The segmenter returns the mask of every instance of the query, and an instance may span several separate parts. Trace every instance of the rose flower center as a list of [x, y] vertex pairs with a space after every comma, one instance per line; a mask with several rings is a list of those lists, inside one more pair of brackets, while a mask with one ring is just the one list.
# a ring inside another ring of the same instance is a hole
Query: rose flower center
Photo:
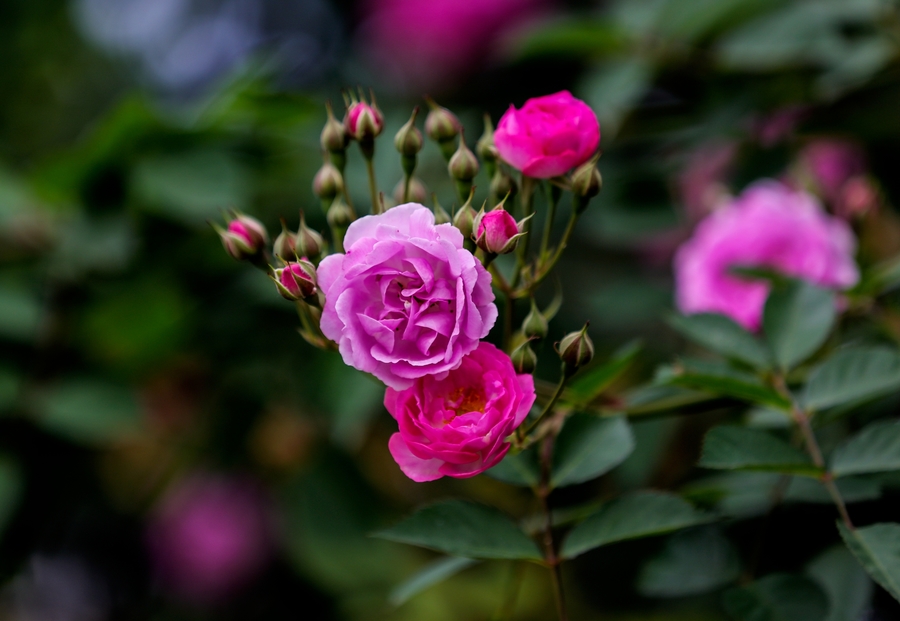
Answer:
[[472, 412], [479, 412], [483, 413], [487, 401], [484, 392], [480, 388], [466, 387], [460, 387], [450, 394], [447, 399], [448, 409], [454, 410], [457, 416], [463, 415]]

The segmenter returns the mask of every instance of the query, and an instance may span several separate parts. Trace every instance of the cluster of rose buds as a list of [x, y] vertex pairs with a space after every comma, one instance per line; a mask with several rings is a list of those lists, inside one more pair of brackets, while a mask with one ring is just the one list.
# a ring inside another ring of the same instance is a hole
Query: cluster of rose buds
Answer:
[[[457, 191], [458, 204], [448, 212], [434, 199], [432, 210], [421, 204], [427, 191], [415, 174], [425, 138], [417, 125], [418, 107], [393, 138], [403, 174], [393, 193], [396, 207], [378, 189], [372, 163], [385, 120], [373, 97], [347, 94], [344, 121], [338, 121], [329, 105], [320, 143], [326, 160], [313, 179], [313, 192], [321, 201], [331, 232], [330, 243], [308, 226], [303, 215], [295, 233], [284, 224], [270, 251], [265, 227], [251, 217], [237, 214], [219, 234], [230, 255], [266, 269], [281, 296], [297, 305], [304, 338], [317, 347], [338, 348], [346, 364], [375, 376], [388, 386], [384, 404], [400, 425], [388, 448], [403, 471], [415, 481], [474, 476], [499, 462], [515, 442], [520, 447], [529, 441], [519, 430], [536, 399], [533, 376], [538, 360], [532, 344], [546, 337], [555, 309], [539, 310], [533, 294], [558, 261], [581, 214], [602, 186], [597, 166], [600, 131], [596, 117], [587, 105], [565, 92], [530, 100], [520, 109], [511, 107], [495, 127], [488, 117], [474, 151], [467, 146], [463, 126], [453, 113], [429, 99], [423, 133], [439, 147]], [[356, 141], [368, 170], [371, 215], [357, 218], [344, 175], [350, 145]], [[556, 346], [561, 362], [561, 384], [591, 360], [594, 349], [585, 327], [564, 337]], [[532, 250], [528, 244], [535, 212], [535, 189], [545, 183], [548, 202], [541, 246]], [[572, 193], [571, 217], [563, 235], [554, 245], [552, 231], [557, 204], [565, 189]], [[506, 308], [501, 348], [484, 341], [499, 317], [494, 290], [504, 295]], [[474, 181], [483, 165], [490, 178], [488, 200], [476, 211]], [[514, 328], [516, 300], [530, 299], [530, 309], [518, 330]], [[504, 254], [507, 275], [493, 262]], [[546, 410], [528, 425], [529, 430], [548, 414]]]

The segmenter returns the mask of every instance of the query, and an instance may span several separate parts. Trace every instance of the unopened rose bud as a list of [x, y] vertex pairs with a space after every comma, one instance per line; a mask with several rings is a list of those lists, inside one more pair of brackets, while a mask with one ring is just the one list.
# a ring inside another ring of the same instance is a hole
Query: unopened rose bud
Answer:
[[520, 228], [514, 219], [501, 205], [497, 208], [487, 213], [479, 213], [475, 223], [475, 237], [476, 245], [488, 254], [506, 254], [512, 252], [516, 247], [519, 239], [522, 235]]
[[449, 160], [454, 151], [453, 144], [456, 137], [460, 133], [461, 125], [459, 121], [455, 115], [447, 109], [440, 106], [430, 98], [426, 98], [430, 109], [425, 121], [425, 132], [427, 136], [439, 144], [445, 159]]
[[532, 298], [531, 303], [531, 308], [529, 313], [524, 320], [522, 326], [522, 331], [525, 336], [531, 339], [542, 339], [547, 335], [549, 327], [547, 320], [540, 311]]
[[579, 369], [588, 364], [592, 360], [594, 353], [594, 346], [587, 332], [588, 323], [580, 331], [570, 333], [563, 338], [557, 346], [557, 350], [563, 363], [564, 372], [567, 377], [571, 376]]
[[498, 167], [493, 176], [490, 183], [490, 192], [500, 200], [507, 196], [512, 197], [516, 195], [518, 191], [518, 187], [512, 176], [505, 172], [502, 168]]
[[397, 150], [401, 155], [408, 157], [415, 157], [423, 147], [423, 138], [421, 133], [415, 123], [419, 108], [415, 107], [410, 118], [404, 126], [399, 130], [395, 136], [394, 143]]
[[478, 155], [484, 163], [490, 176], [493, 177], [496, 170], [496, 162], [499, 156], [498, 152], [494, 143], [494, 135], [493, 126], [489, 115], [485, 113], [484, 120], [484, 131], [476, 145], [476, 151]]
[[592, 159], [584, 164], [574, 171], [572, 178], [572, 183], [571, 187], [575, 202], [576, 210], [580, 213], [586, 208], [590, 200], [598, 194], [602, 187], [602, 177], [596, 166], [596, 159]]
[[513, 366], [518, 374], [530, 374], [534, 372], [537, 364], [537, 358], [536, 354], [527, 341], [512, 352], [510, 356]]
[[460, 138], [458, 148], [451, 158], [448, 165], [448, 170], [452, 178], [458, 181], [471, 182], [477, 174], [479, 170], [479, 165], [478, 160], [474, 153], [466, 146], [463, 134], [460, 131]]
[[384, 125], [383, 117], [377, 108], [363, 101], [363, 102], [353, 102], [348, 109], [344, 124], [345, 130], [350, 137], [360, 142], [370, 142], [382, 132]]
[[421, 180], [416, 177], [410, 178], [408, 197], [404, 197], [406, 186], [405, 180], [400, 180], [393, 190], [392, 197], [396, 204], [400, 204], [412, 202], [424, 204], [428, 197], [427, 190]]
[[338, 197], [330, 206], [326, 214], [326, 218], [330, 226], [335, 228], [346, 229], [352, 223], [355, 218], [353, 211], [347, 204]]
[[446, 211], [438, 202], [436, 194], [432, 194], [433, 207], [433, 211], [435, 218], [435, 223], [436, 225], [452, 223], [450, 215]]
[[326, 104], [328, 118], [320, 136], [320, 144], [323, 150], [329, 153], [343, 153], [347, 146], [349, 139], [342, 123], [335, 118], [330, 102]]
[[269, 239], [267, 231], [261, 222], [249, 216], [239, 214], [229, 222], [226, 230], [217, 229], [224, 247], [230, 256], [237, 260], [249, 259], [260, 254]]
[[316, 274], [314, 266], [306, 260], [301, 260], [288, 263], [282, 268], [275, 269], [273, 277], [278, 291], [284, 298], [290, 301], [294, 301], [309, 298], [317, 293], [316, 280]]
[[453, 224], [462, 234], [465, 239], [473, 238], [473, 234], [475, 230], [475, 221], [477, 214], [471, 203], [473, 196], [471, 192], [468, 199], [456, 212], [453, 218]]
[[301, 212], [300, 226], [296, 236], [295, 246], [297, 255], [307, 257], [313, 260], [318, 259], [325, 247], [325, 242], [322, 236], [315, 230], [307, 226], [304, 215]]
[[288, 230], [285, 221], [282, 219], [281, 223], [282, 227], [282, 231], [275, 240], [273, 246], [273, 251], [276, 257], [280, 258], [286, 261], [296, 260], [297, 256], [297, 250], [296, 245], [297, 239], [296, 235]]
[[331, 203], [344, 189], [343, 177], [337, 168], [330, 163], [326, 162], [317, 172], [313, 180], [312, 186], [314, 194], [320, 198], [325, 203]]

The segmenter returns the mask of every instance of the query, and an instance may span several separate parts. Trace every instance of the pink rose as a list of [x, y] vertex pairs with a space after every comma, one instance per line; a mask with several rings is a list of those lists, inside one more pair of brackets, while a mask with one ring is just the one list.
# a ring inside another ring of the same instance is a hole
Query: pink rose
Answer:
[[175, 485], [164, 497], [151, 516], [147, 536], [150, 555], [156, 569], [163, 581], [181, 597], [199, 604], [211, 604], [226, 598], [261, 571], [272, 550], [272, 520], [260, 491], [250, 481], [209, 474], [195, 474]]
[[494, 138], [500, 156], [508, 163], [530, 177], [547, 178], [558, 176], [584, 163], [594, 155], [600, 142], [600, 128], [596, 115], [586, 103], [573, 97], [567, 90], [550, 95], [530, 99], [518, 110], [512, 105], [499, 121]]
[[497, 317], [490, 275], [468, 250], [463, 249], [463, 235], [450, 224], [435, 225], [433, 213], [421, 204], [410, 203], [395, 207], [380, 215], [363, 217], [350, 224], [344, 240], [346, 253], [328, 256], [318, 265], [318, 285], [327, 298], [320, 321], [323, 333], [338, 344], [345, 363], [375, 376], [394, 389], [401, 390], [413, 385], [414, 380], [426, 375], [437, 375], [439, 379], [458, 366], [465, 355], [477, 347], [479, 340], [488, 334]]
[[392, 455], [405, 475], [418, 482], [430, 481], [446, 476], [461, 478], [475, 476], [500, 462], [511, 446], [505, 440], [524, 420], [535, 400], [533, 377], [527, 374], [516, 374], [509, 357], [490, 343], [484, 342], [463, 359], [461, 365], [441, 379], [431, 376], [421, 377], [409, 388], [399, 391], [388, 388], [385, 395], [385, 406], [399, 424], [399, 432], [392, 435], [388, 445]]
[[853, 256], [856, 244], [852, 231], [845, 222], [825, 213], [816, 199], [806, 192], [793, 190], [777, 182], [763, 181], [750, 186], [737, 198], [719, 208], [698, 225], [692, 237], [679, 248], [674, 261], [677, 306], [685, 313], [715, 312], [727, 315], [746, 328], [756, 331], [760, 326], [763, 307], [769, 290], [767, 283], [742, 278], [731, 273], [730, 268], [740, 266], [773, 268], [787, 275], [802, 278], [818, 285], [840, 289], [849, 288], [857, 282], [859, 275]]
[[513, 216], [503, 209], [499, 208], [479, 216], [476, 223], [476, 245], [485, 252], [492, 254], [507, 254], [516, 248], [520, 234], [519, 227]]
[[864, 172], [866, 167], [865, 162], [865, 155], [859, 146], [851, 141], [832, 138], [822, 138], [809, 143], [800, 154], [800, 162], [806, 173], [810, 175], [817, 191], [826, 200], [830, 202], [838, 200], [841, 188], [847, 180]]

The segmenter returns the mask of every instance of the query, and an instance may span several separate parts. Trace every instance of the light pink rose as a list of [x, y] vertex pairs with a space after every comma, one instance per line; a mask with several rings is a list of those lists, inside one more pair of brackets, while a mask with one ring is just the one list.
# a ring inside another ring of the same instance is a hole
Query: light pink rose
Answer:
[[181, 481], [168, 491], [151, 515], [147, 535], [150, 557], [160, 577], [177, 595], [194, 603], [208, 605], [227, 598], [262, 570], [272, 550], [272, 519], [259, 489], [248, 480], [228, 478], [222, 475], [196, 474]]
[[465, 355], [477, 347], [479, 340], [488, 334], [497, 317], [490, 275], [468, 250], [463, 249], [463, 235], [450, 224], [435, 225], [433, 213], [421, 204], [409, 203], [395, 207], [380, 215], [363, 217], [350, 224], [344, 240], [346, 253], [327, 256], [318, 267], [318, 285], [327, 298], [320, 321], [323, 334], [337, 343], [346, 364], [374, 375], [390, 387], [400, 390], [412, 386], [415, 379], [428, 375], [442, 376], [458, 366]]
[[530, 21], [534, 21], [553, 0], [366, 0], [362, 3], [364, 15], [357, 39], [361, 42], [363, 55], [377, 70], [377, 74], [410, 91], [434, 92], [448, 89], [468, 72], [490, 60], [491, 55], [503, 46], [505, 40]]
[[524, 420], [535, 400], [533, 376], [526, 374], [517, 374], [509, 357], [490, 343], [484, 342], [464, 358], [461, 365], [441, 379], [431, 376], [421, 377], [410, 388], [400, 391], [387, 388], [384, 405], [399, 424], [399, 432], [392, 435], [389, 444], [390, 452], [404, 473], [416, 482], [430, 481], [446, 476], [465, 478], [479, 474], [500, 462], [511, 446], [505, 440]]
[[519, 110], [512, 105], [499, 121], [494, 138], [498, 152], [505, 161], [528, 176], [538, 178], [548, 178], [561, 175], [585, 162], [593, 156], [600, 142], [600, 128], [596, 115], [586, 103], [573, 97], [567, 90], [553, 94], [530, 99]]
[[822, 286], [838, 289], [849, 288], [858, 281], [859, 273], [853, 257], [856, 245], [852, 231], [845, 222], [825, 213], [816, 199], [806, 192], [794, 190], [775, 181], [761, 181], [747, 188], [740, 196], [716, 210], [698, 225], [692, 237], [679, 248], [674, 261], [677, 306], [686, 314], [712, 312], [727, 315], [746, 328], [756, 331], [760, 326], [763, 307], [769, 291], [768, 283], [742, 278], [729, 272], [735, 266], [772, 268], [787, 275], [801, 278]]

